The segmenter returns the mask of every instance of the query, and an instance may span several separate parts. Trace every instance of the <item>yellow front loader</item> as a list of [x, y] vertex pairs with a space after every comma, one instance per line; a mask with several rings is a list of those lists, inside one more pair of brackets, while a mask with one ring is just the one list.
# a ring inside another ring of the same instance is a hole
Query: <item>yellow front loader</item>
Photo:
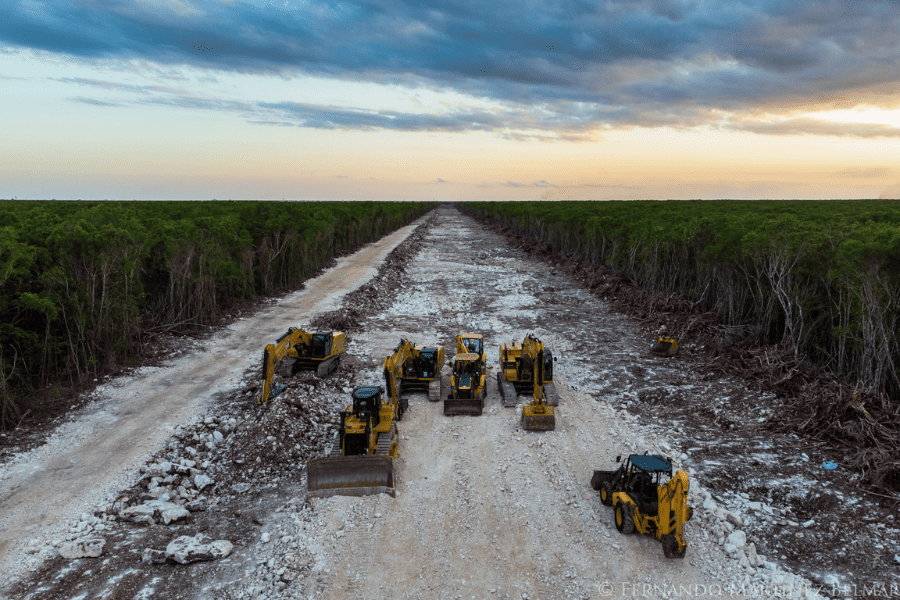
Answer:
[[301, 370], [315, 370], [320, 378], [330, 374], [338, 367], [341, 355], [345, 352], [346, 347], [345, 334], [337, 331], [323, 331], [307, 332], [299, 328], [291, 328], [274, 343], [268, 344], [263, 351], [262, 373], [263, 381], [258, 403], [265, 404], [273, 391], [276, 396], [283, 388], [272, 389], [275, 366], [286, 357], [295, 358], [292, 368], [292, 375]]
[[[684, 539], [684, 525], [691, 518], [693, 511], [687, 504], [689, 485], [688, 474], [684, 471], [677, 471], [672, 475], [671, 461], [660, 456], [640, 455], [630, 455], [627, 469], [609, 473], [609, 478], [600, 482], [601, 494], [617, 487], [618, 491], [612, 491], [611, 502], [614, 508], [614, 523], [618, 531], [624, 534], [637, 533], [649, 535], [661, 542], [665, 558], [684, 558], [687, 545]], [[621, 472], [624, 477], [619, 483], [614, 475]]]
[[361, 386], [354, 389], [352, 396], [352, 404], [340, 413], [339, 437], [329, 456], [307, 461], [307, 480], [308, 496], [327, 497], [337, 495], [358, 496], [382, 493], [395, 494], [394, 460], [399, 456], [399, 436], [396, 422], [402, 418], [397, 402], [384, 398], [384, 388], [379, 386]]

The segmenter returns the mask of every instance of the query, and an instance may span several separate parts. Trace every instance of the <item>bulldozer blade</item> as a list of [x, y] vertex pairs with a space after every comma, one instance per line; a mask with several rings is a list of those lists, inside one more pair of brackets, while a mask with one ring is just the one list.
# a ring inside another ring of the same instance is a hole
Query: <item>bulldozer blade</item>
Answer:
[[307, 464], [307, 495], [323, 498], [339, 495], [348, 496], [359, 496], [386, 493], [394, 497], [395, 493], [393, 461], [385, 456], [363, 455], [361, 456], [333, 456], [310, 460]]
[[538, 431], [555, 430], [555, 414], [542, 414], [530, 415], [523, 413], [521, 425], [523, 429], [531, 431]]
[[444, 400], [444, 413], [446, 416], [459, 415], [464, 415], [479, 416], [483, 414], [484, 399], [452, 399], [448, 398]]

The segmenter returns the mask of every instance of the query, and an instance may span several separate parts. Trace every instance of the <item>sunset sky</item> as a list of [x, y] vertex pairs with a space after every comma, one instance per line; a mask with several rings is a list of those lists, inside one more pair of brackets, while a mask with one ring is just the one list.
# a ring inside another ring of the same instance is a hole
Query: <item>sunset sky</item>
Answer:
[[0, 0], [0, 198], [477, 200], [687, 198], [900, 198], [900, 0], [854, 2], [823, 0], [722, 1], [682, 0], [603, 1], [365, 0], [231, 0]]

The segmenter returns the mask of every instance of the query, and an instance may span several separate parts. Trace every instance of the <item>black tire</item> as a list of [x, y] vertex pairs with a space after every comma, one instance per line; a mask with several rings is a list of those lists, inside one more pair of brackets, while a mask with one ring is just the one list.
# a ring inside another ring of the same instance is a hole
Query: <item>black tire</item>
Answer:
[[604, 481], [600, 487], [600, 499], [603, 505], [610, 506], [612, 505], [612, 500], [613, 492], [612, 487], [609, 481]]
[[622, 502], [616, 504], [614, 514], [614, 523], [618, 531], [623, 534], [629, 534], [633, 533], [635, 528], [633, 519], [630, 515], [630, 511], [626, 511]]
[[669, 534], [661, 537], [661, 541], [665, 558], [673, 559], [684, 559], [686, 552], [686, 546], [681, 552], [677, 552], [676, 549], [677, 545], [674, 534]]

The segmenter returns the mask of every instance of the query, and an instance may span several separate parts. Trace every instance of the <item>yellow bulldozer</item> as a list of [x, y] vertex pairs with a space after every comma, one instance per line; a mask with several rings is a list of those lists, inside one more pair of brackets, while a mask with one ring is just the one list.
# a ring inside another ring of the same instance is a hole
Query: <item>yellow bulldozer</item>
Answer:
[[308, 332], [299, 328], [290, 328], [287, 332], [278, 339], [275, 344], [269, 344], [264, 348], [262, 371], [263, 383], [258, 402], [265, 405], [271, 394], [276, 395], [282, 391], [283, 387], [272, 389], [273, 378], [276, 365], [287, 356], [294, 359], [291, 371], [292, 376], [303, 370], [316, 371], [319, 377], [324, 377], [330, 374], [337, 368], [346, 349], [345, 333], [334, 331], [322, 331]]
[[402, 339], [391, 355], [386, 358], [384, 364], [384, 374], [386, 386], [391, 394], [396, 393], [401, 412], [405, 411], [408, 407], [408, 400], [404, 395], [411, 392], [427, 392], [429, 401], [437, 401], [442, 397], [440, 372], [444, 364], [444, 346], [417, 346], [406, 340]]
[[382, 493], [395, 494], [394, 460], [399, 456], [399, 436], [396, 423], [403, 417], [395, 397], [384, 399], [384, 388], [380, 386], [358, 386], [352, 392], [352, 402], [340, 415], [339, 437], [329, 456], [310, 460], [307, 464], [307, 482], [308, 496], [327, 497], [336, 495], [357, 496]]
[[[662, 543], [664, 555], [668, 558], [684, 558], [687, 545], [684, 539], [684, 525], [691, 517], [694, 511], [686, 505], [689, 486], [688, 474], [684, 471], [673, 472], [671, 460], [657, 455], [642, 455], [632, 454], [616, 471], [595, 471], [591, 481], [592, 487], [600, 492], [601, 503], [614, 506], [614, 523], [618, 531], [624, 534], [636, 532], [652, 536]], [[621, 462], [621, 455], [615, 461]]]
[[444, 414], [449, 416], [456, 415], [470, 415], [477, 416], [482, 414], [486, 395], [486, 356], [484, 352], [483, 335], [474, 333], [461, 333], [457, 338], [457, 352], [451, 364], [452, 370], [448, 377], [448, 381], [442, 383], [442, 388], [448, 392], [444, 400]]
[[539, 370], [537, 363], [542, 352], [542, 367], [543, 393], [546, 399], [546, 404], [553, 406], [559, 406], [559, 397], [553, 382], [553, 364], [554, 358], [550, 349], [545, 347], [541, 341], [532, 334], [528, 334], [521, 344], [501, 344], [499, 349], [501, 370], [497, 375], [498, 383], [504, 407], [514, 407], [517, 403], [517, 396], [521, 394], [525, 395], [534, 393], [535, 375]]

